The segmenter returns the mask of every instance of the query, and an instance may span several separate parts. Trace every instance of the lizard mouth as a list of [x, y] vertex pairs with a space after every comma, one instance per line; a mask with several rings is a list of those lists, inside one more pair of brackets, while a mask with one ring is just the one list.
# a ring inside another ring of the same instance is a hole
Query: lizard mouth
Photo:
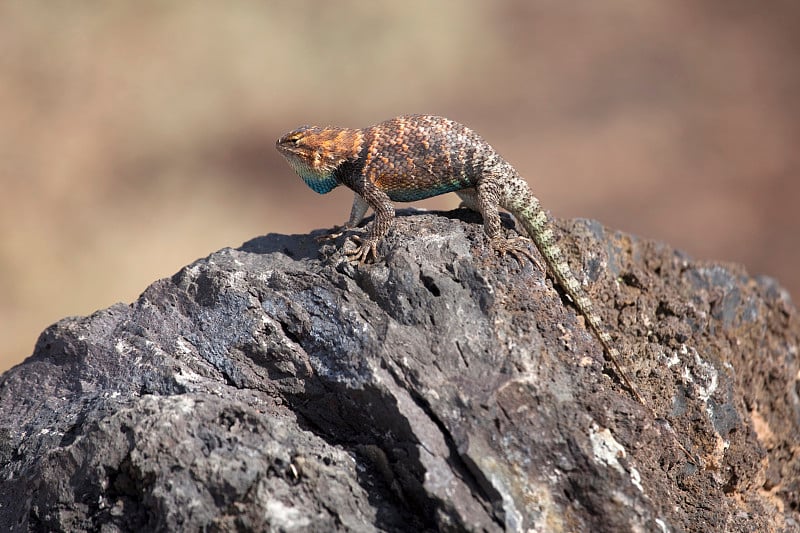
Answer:
[[281, 154], [292, 153], [303, 155], [304, 151], [301, 141], [306, 137], [306, 131], [310, 128], [307, 126], [302, 126], [299, 128], [289, 132], [280, 137], [276, 142], [276, 147]]
[[297, 147], [292, 145], [292, 143], [286, 140], [284, 136], [276, 141], [276, 148], [281, 154], [286, 155], [294, 155], [300, 153]]

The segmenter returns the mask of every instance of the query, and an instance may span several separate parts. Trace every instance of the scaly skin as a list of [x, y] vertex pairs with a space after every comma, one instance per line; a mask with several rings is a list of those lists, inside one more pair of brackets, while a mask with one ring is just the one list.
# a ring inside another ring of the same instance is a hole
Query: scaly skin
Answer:
[[[426, 115], [409, 115], [394, 118], [373, 126], [361, 129], [303, 126], [286, 134], [277, 141], [276, 147], [307, 185], [322, 195], [343, 184], [355, 192], [350, 218], [340, 229], [356, 227], [371, 206], [376, 215], [364, 238], [353, 237], [358, 245], [354, 250], [344, 251], [352, 260], [362, 263], [378, 258], [377, 245], [393, 225], [395, 213], [392, 202], [409, 202], [456, 191], [465, 206], [480, 212], [492, 247], [501, 255], [508, 253], [521, 261], [524, 256], [536, 262], [523, 237], [507, 239], [501, 234], [500, 207], [511, 212], [521, 223], [541, 253], [553, 275], [587, 321], [590, 328], [598, 338], [619, 376], [637, 400], [656, 416], [618, 363], [619, 354], [589, 299], [570, 269], [553, 235], [552, 222], [526, 183], [511, 165], [475, 132], [456, 122], [442, 117]], [[691, 456], [670, 428], [677, 443], [687, 456]]]

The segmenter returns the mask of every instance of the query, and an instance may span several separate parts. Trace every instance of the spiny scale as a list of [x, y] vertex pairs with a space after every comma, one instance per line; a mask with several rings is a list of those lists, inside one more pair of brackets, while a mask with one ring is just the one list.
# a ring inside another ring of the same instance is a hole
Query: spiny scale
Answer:
[[[325, 194], [341, 183], [355, 192], [350, 218], [341, 229], [350, 229], [360, 222], [369, 207], [375, 211], [375, 219], [364, 238], [353, 237], [359, 246], [345, 252], [352, 260], [362, 262], [377, 258], [377, 245], [394, 223], [393, 201], [405, 202], [418, 200], [456, 191], [465, 206], [480, 212], [492, 247], [500, 254], [508, 253], [519, 259], [527, 257], [536, 262], [523, 238], [506, 239], [502, 236], [499, 208], [507, 209], [519, 220], [540, 251], [553, 275], [586, 319], [590, 328], [599, 339], [609, 359], [625, 385], [656, 420], [656, 416], [618, 363], [619, 354], [589, 299], [571, 271], [554, 239], [551, 221], [526, 183], [511, 165], [474, 131], [452, 120], [432, 115], [410, 115], [397, 117], [364, 129], [304, 126], [286, 134], [277, 141], [276, 147], [296, 171], [314, 191]], [[697, 461], [680, 442], [672, 428], [668, 426], [676, 443], [687, 456]]]

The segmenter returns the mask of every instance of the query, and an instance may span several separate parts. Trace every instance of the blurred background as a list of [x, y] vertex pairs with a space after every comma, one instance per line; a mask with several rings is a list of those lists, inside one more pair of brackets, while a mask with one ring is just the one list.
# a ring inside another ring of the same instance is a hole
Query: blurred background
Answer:
[[[525, 176], [545, 206], [559, 217], [586, 217], [643, 237], [663, 240], [697, 258], [743, 263], [750, 273], [775, 276], [795, 297], [800, 293], [797, 202], [800, 198], [800, 6], [795, 0], [773, 0], [767, 4], [737, 0], [562, 2], [556, 0], [405, 2], [326, 1], [192, 3], [186, 2], [35, 2], [8, 0], [0, 8], [0, 371], [29, 356], [40, 331], [63, 316], [87, 314], [118, 301], [131, 302], [151, 281], [170, 275], [196, 258], [270, 232], [299, 233], [344, 222], [352, 195], [343, 189], [321, 198], [306, 187], [273, 149], [276, 137], [301, 124], [365, 126], [402, 113], [436, 113], [464, 122], [481, 134]], [[427, 208], [454, 208], [459, 201], [452, 195], [421, 203]]]

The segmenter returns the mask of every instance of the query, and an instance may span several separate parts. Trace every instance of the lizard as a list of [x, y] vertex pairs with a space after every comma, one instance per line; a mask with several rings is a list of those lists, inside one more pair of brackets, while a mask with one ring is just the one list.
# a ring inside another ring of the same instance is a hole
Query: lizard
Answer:
[[[355, 193], [349, 220], [328, 237], [334, 238], [359, 224], [370, 207], [376, 216], [363, 237], [351, 236], [357, 248], [343, 251], [351, 261], [362, 263], [378, 259], [377, 245], [393, 226], [395, 214], [392, 202], [411, 202], [452, 192], [461, 198], [463, 206], [481, 213], [491, 248], [501, 255], [509, 254], [521, 262], [524, 256], [539, 264], [528, 248], [528, 240], [521, 236], [506, 239], [501, 232], [500, 208], [509, 211], [521, 224], [538, 249], [554, 278], [574, 304], [600, 342], [607, 357], [625, 386], [654, 419], [658, 418], [619, 363], [620, 354], [590, 300], [572, 272], [554, 235], [552, 220], [519, 173], [473, 130], [453, 120], [433, 115], [404, 115], [361, 129], [334, 127], [302, 126], [285, 134], [276, 141], [276, 148], [308, 186], [317, 193], [324, 194], [343, 184]], [[689, 458], [693, 457], [678, 439], [672, 427], [666, 424], [678, 446]]]

